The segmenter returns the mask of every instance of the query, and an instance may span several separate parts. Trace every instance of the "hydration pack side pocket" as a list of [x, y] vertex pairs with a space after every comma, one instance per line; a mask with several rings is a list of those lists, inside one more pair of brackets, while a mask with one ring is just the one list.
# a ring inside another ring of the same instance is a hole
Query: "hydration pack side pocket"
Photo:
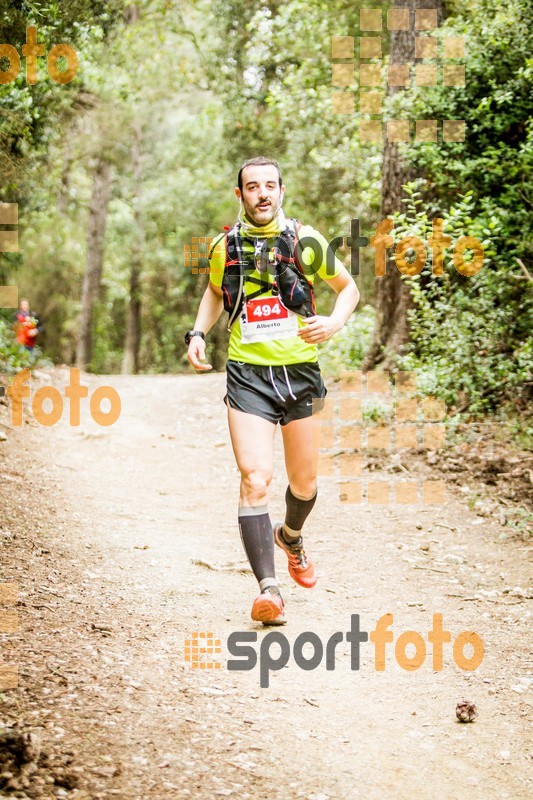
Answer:
[[285, 306], [299, 315], [305, 317], [314, 315], [313, 289], [307, 280], [288, 265], [283, 263], [278, 263], [276, 273], [276, 281], [280, 297]]

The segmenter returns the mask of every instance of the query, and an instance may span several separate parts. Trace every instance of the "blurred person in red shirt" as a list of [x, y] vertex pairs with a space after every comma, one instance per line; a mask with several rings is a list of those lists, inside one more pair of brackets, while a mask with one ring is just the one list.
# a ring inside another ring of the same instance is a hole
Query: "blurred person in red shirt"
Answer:
[[23, 346], [29, 351], [32, 351], [35, 346], [37, 338], [43, 329], [37, 316], [30, 308], [30, 302], [25, 298], [21, 298], [18, 310], [15, 315], [14, 325], [17, 342]]

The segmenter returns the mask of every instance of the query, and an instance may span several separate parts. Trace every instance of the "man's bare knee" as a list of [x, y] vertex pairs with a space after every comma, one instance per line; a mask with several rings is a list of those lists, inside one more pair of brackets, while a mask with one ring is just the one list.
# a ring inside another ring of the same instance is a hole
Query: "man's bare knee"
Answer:
[[267, 501], [272, 475], [267, 474], [258, 470], [254, 470], [246, 473], [241, 473], [241, 491], [244, 498], [252, 505], [259, 505]]
[[313, 479], [303, 480], [299, 482], [293, 481], [290, 482], [291, 490], [295, 496], [305, 500], [310, 499], [316, 494], [317, 488], [317, 483], [316, 479], [312, 478]]

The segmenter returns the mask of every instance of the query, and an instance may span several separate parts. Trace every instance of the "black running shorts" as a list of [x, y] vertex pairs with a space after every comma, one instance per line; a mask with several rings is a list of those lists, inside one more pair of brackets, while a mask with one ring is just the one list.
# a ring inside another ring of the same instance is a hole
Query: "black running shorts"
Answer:
[[323, 382], [318, 362], [310, 362], [279, 366], [261, 366], [230, 360], [226, 364], [227, 380], [227, 393], [224, 398], [225, 403], [238, 410], [259, 416], [271, 422], [285, 425], [294, 420], [308, 417], [322, 408], [327, 391]]

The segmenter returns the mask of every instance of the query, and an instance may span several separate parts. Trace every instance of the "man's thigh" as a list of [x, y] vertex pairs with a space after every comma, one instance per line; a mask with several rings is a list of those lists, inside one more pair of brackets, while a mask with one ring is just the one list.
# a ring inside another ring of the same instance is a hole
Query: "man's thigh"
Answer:
[[246, 476], [254, 473], [260, 473], [269, 481], [272, 475], [273, 463], [275, 424], [259, 416], [247, 413], [228, 407], [228, 420], [231, 439], [237, 465], [242, 475]]
[[297, 493], [305, 496], [308, 492], [312, 493], [312, 487], [316, 480], [318, 465], [318, 431], [316, 417], [311, 416], [294, 420], [281, 427], [284, 445], [286, 469], [290, 484]]

